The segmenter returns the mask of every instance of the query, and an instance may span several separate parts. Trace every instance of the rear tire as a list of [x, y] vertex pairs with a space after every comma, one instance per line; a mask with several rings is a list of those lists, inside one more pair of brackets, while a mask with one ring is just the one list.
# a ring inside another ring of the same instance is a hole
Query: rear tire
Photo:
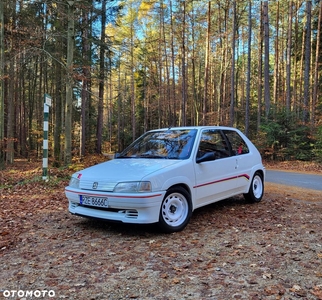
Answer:
[[183, 230], [189, 222], [192, 212], [191, 198], [189, 193], [183, 188], [178, 186], [169, 189], [166, 194], [163, 201], [160, 209], [159, 220], [158, 224], [161, 230], [168, 233], [177, 232]]
[[264, 192], [264, 186], [263, 177], [261, 173], [260, 172], [256, 172], [253, 177], [252, 180], [248, 193], [244, 194], [244, 197], [248, 202], [253, 203], [260, 202], [262, 199]]

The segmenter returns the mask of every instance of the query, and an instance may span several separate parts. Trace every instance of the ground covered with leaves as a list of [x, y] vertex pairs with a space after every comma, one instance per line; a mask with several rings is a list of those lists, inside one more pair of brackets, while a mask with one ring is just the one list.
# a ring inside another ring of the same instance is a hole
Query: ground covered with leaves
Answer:
[[[242, 197], [231, 198], [195, 211], [189, 224], [183, 232], [162, 235], [154, 226], [137, 226], [94, 221], [70, 215], [67, 210], [68, 204], [63, 192], [70, 175], [76, 170], [93, 163], [92, 159], [86, 163], [75, 163], [72, 168], [50, 170], [50, 180], [44, 183], [41, 178], [41, 162], [18, 161], [0, 173], [1, 190], [0, 199], [0, 300], [12, 291], [35, 291], [51, 291], [55, 293], [55, 297], [37, 297], [49, 299], [216, 299], [322, 299], [322, 199], [321, 192], [288, 187], [267, 183], [263, 201], [257, 204], [247, 204]], [[321, 174], [319, 165], [304, 170]], [[275, 164], [268, 163], [269, 167], [281, 168]], [[9, 299], [19, 299], [10, 295]], [[288, 164], [284, 169], [291, 169]]]

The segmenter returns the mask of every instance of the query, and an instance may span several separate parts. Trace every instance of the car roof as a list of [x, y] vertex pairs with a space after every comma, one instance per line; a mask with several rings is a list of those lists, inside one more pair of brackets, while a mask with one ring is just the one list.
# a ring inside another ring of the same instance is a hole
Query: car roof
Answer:
[[199, 130], [206, 129], [214, 129], [231, 130], [239, 130], [233, 127], [223, 126], [219, 126], [215, 125], [213, 126], [190, 126], [174, 127], [162, 128], [158, 129], [150, 130], [151, 131], [175, 130], [181, 130], [190, 129], [188, 130], [195, 129]]

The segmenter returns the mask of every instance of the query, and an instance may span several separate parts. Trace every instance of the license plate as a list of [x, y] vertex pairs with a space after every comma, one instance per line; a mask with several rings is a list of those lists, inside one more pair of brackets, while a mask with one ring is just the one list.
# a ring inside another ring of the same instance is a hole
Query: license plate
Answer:
[[99, 207], [107, 208], [108, 206], [108, 198], [106, 197], [102, 197], [88, 196], [80, 195], [80, 205], [86, 205], [90, 206]]

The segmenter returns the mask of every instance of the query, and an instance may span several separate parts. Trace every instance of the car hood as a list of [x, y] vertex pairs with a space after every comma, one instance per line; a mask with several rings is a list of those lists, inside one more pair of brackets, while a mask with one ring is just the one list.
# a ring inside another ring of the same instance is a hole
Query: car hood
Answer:
[[92, 189], [95, 185], [96, 190], [109, 191], [113, 191], [115, 185], [119, 182], [138, 181], [143, 180], [146, 176], [159, 170], [171, 166], [180, 162], [182, 160], [154, 159], [143, 159], [128, 158], [124, 159], [115, 159], [85, 169], [76, 173], [76, 175], [80, 180], [80, 189]]

